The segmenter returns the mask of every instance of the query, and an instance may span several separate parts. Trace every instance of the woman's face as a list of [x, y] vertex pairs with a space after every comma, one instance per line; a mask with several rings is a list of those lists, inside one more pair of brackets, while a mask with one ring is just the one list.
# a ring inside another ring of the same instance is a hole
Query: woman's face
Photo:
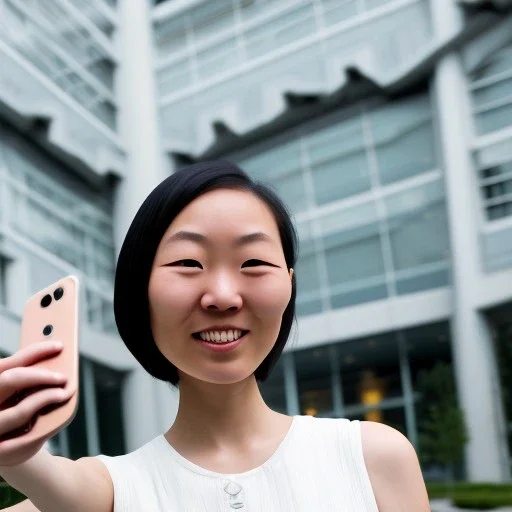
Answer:
[[167, 229], [156, 252], [149, 283], [149, 299], [152, 331], [156, 344], [165, 357], [178, 368], [182, 379], [184, 374], [206, 382], [225, 384], [238, 382], [252, 375], [273, 347], [280, 329], [282, 317], [291, 296], [291, 274], [286, 264], [275, 219], [266, 204], [250, 192], [238, 190], [220, 189], [204, 194], [185, 207]]

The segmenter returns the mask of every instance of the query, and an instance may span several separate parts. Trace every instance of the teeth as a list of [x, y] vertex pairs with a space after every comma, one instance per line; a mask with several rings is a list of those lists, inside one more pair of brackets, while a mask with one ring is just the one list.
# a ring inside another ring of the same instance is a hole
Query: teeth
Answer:
[[236, 340], [241, 337], [243, 331], [236, 329], [235, 330], [221, 331], [204, 331], [199, 333], [200, 337], [203, 341], [218, 343], [223, 343], [230, 342]]

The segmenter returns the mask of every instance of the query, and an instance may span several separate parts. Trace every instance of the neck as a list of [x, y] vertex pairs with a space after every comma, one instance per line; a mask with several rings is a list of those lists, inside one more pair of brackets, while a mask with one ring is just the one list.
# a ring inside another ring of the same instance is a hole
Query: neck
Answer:
[[265, 403], [261, 395], [254, 376], [234, 384], [220, 385], [199, 381], [188, 376], [182, 376], [180, 380], [180, 401], [176, 420], [167, 435], [172, 444], [183, 444], [194, 443], [196, 447], [202, 445], [222, 447], [246, 443], [255, 436], [267, 434], [269, 430], [274, 428], [285, 420], [284, 416], [271, 410]]

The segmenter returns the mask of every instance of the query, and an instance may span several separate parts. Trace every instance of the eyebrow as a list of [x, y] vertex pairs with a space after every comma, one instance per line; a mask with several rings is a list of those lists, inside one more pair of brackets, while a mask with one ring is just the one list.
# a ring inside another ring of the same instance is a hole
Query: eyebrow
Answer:
[[[165, 245], [177, 241], [191, 241], [202, 245], [206, 245], [210, 243], [210, 240], [203, 234], [191, 231], [181, 230], [173, 234], [166, 239]], [[262, 242], [272, 243], [273, 239], [268, 235], [262, 232], [255, 232], [240, 236], [235, 240], [233, 245], [236, 247], [240, 247], [251, 243]]]

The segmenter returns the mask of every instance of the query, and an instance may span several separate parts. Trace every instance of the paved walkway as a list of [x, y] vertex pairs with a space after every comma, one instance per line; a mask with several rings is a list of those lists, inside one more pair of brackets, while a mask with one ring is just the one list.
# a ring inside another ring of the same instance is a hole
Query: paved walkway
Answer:
[[[431, 501], [431, 506], [432, 512], [459, 512], [465, 511], [469, 512], [469, 509], [465, 509], [455, 508], [450, 504], [450, 500], [442, 499], [436, 499]], [[502, 507], [498, 508], [492, 509], [492, 512], [512, 512], [512, 507]], [[471, 512], [478, 512], [478, 509], [471, 509]]]

